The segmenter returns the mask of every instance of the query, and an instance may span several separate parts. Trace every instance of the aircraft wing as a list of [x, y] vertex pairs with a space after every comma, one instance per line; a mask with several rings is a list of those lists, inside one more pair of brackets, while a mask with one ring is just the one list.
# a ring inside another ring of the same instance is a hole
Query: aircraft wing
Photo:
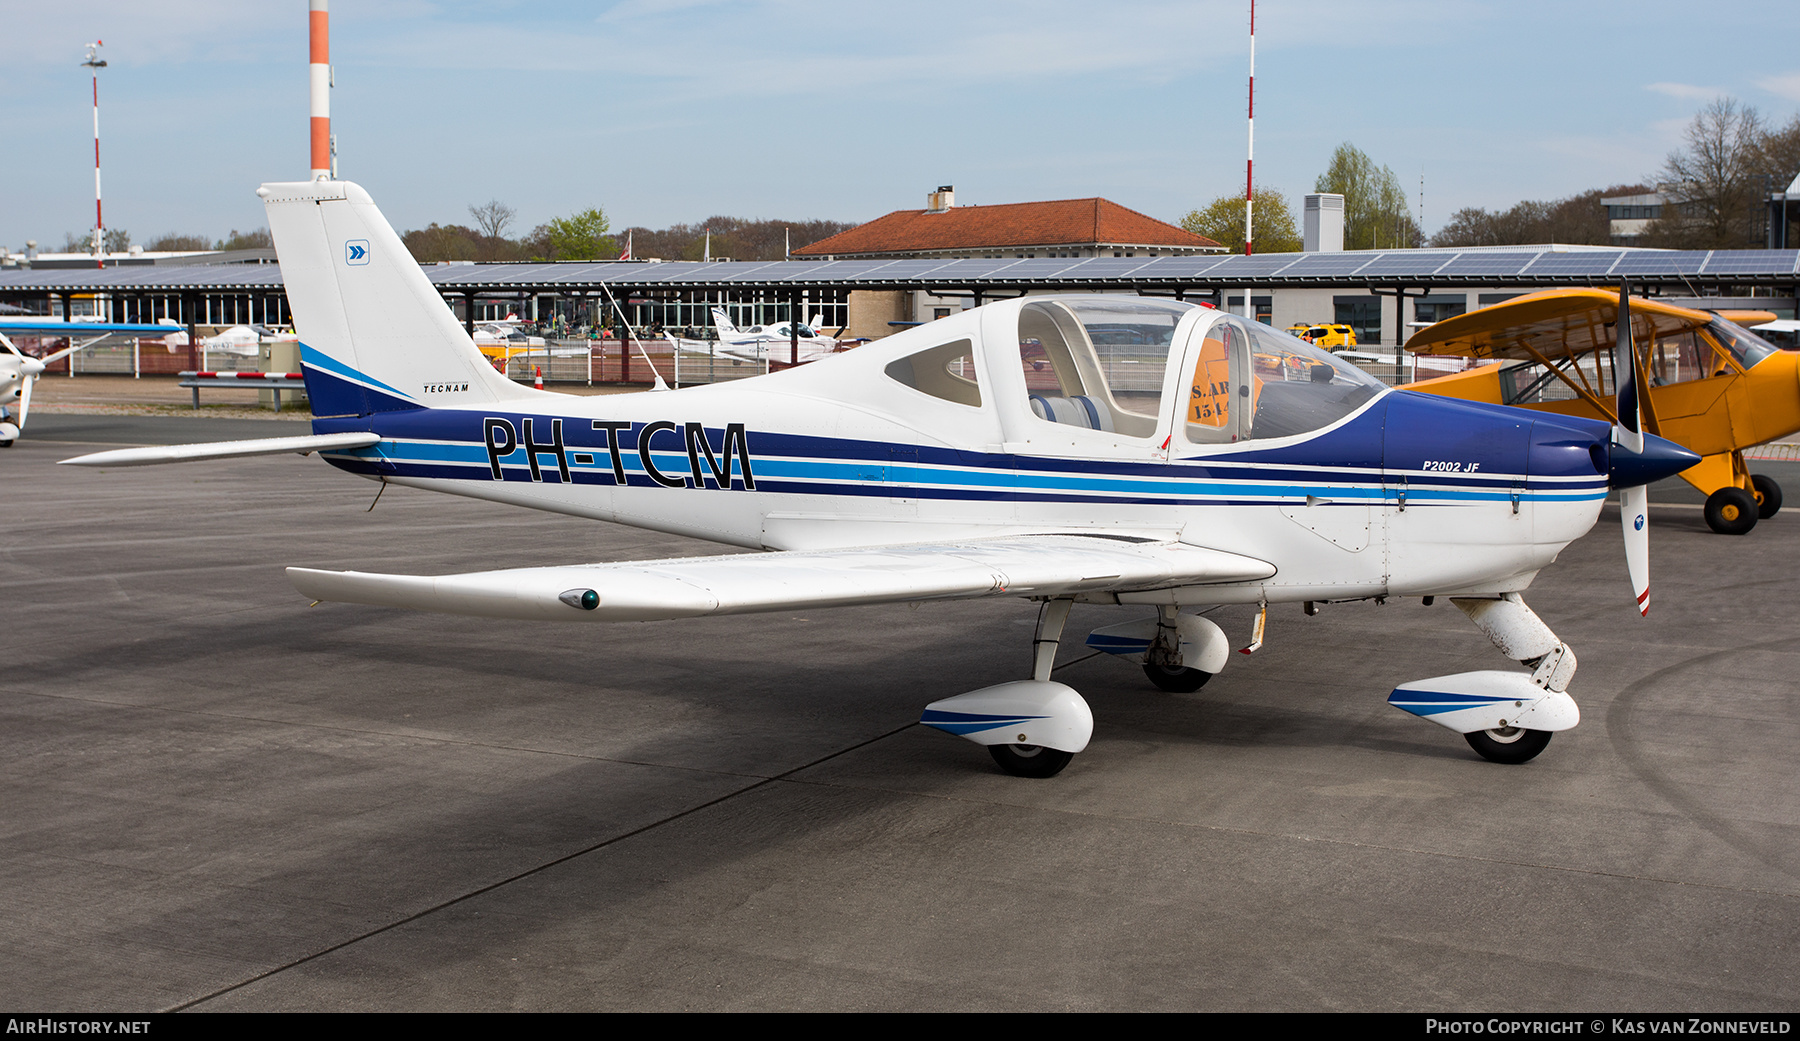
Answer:
[[288, 568], [289, 578], [302, 594], [317, 599], [499, 618], [575, 621], [648, 621], [708, 615], [989, 596], [1058, 596], [1250, 581], [1273, 576], [1276, 566], [1254, 558], [1177, 542], [1098, 535], [1053, 534], [832, 551], [752, 553], [652, 561], [518, 569], [432, 577]]
[[185, 331], [182, 327], [159, 324], [104, 323], [96, 322], [72, 322], [50, 319], [0, 318], [0, 333], [29, 336], [79, 337], [124, 336], [148, 338], [158, 338], [172, 333]]
[[[1593, 289], [1558, 289], [1524, 295], [1505, 302], [1434, 323], [1411, 337], [1404, 346], [1414, 354], [1453, 355], [1489, 360], [1529, 360], [1534, 352], [1547, 357], [1562, 357], [1565, 352], [1580, 355], [1599, 349], [1612, 350], [1614, 336], [1612, 328], [1618, 309], [1617, 292]], [[1637, 297], [1631, 301], [1635, 335], [1645, 343], [1709, 324], [1713, 315]]]

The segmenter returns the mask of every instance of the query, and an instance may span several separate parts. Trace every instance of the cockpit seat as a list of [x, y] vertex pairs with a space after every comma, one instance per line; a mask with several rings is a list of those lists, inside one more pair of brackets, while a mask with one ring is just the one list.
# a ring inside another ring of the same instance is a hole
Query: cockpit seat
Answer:
[[1110, 432], [1114, 431], [1113, 417], [1106, 404], [1086, 395], [1068, 397], [1033, 394], [1029, 398], [1035, 415], [1051, 422]]

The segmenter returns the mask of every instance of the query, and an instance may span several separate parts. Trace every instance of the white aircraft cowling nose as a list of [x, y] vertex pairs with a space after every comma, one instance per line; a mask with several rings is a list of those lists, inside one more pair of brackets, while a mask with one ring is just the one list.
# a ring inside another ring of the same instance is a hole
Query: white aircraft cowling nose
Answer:
[[1198, 304], [1125, 295], [1028, 296], [975, 309], [789, 370], [727, 384], [618, 396], [577, 398], [513, 384], [486, 362], [363, 189], [345, 181], [269, 184], [261, 188], [296, 324], [314, 423], [312, 435], [231, 445], [138, 449], [65, 461], [100, 466], [299, 451], [370, 479], [697, 537], [767, 553], [422, 576], [288, 569], [293, 585], [308, 597], [492, 617], [608, 622], [829, 606], [1011, 596], [1041, 603], [1029, 678], [934, 702], [922, 721], [987, 746], [1001, 768], [1022, 776], [1052, 776], [1089, 743], [1093, 716], [1079, 694], [1050, 676], [1072, 604], [1142, 605], [1155, 615], [1096, 630], [1089, 644], [1127, 658], [1165, 691], [1193, 691], [1225, 667], [1230, 642], [1196, 607], [1259, 604], [1257, 647], [1268, 603], [1450, 596], [1503, 651], [1535, 670], [1422, 680], [1435, 693], [1534, 703], [1532, 711], [1459, 714], [1454, 725], [1485, 758], [1522, 763], [1579, 716], [1566, 692], [1575, 657], [1517, 596], [1562, 548], [1591, 528], [1622, 466], [1634, 485], [1691, 466], [1695, 456], [1648, 436], [1642, 449], [1621, 447], [1607, 424], [1389, 390], [1357, 368], [1280, 332]]

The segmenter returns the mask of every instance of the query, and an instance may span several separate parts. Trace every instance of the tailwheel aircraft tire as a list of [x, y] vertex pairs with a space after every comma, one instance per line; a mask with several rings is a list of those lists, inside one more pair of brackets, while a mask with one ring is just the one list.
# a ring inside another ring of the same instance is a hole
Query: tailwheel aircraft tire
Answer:
[[1707, 497], [1704, 513], [1707, 524], [1716, 533], [1730, 535], [1746, 535], [1755, 525], [1758, 519], [1758, 504], [1751, 493], [1735, 486], [1729, 486], [1716, 491]]
[[1015, 776], [1033, 778], [1048, 778], [1060, 773], [1072, 760], [1074, 753], [1034, 745], [1012, 744], [987, 745], [991, 756], [1002, 770]]
[[1776, 514], [1781, 508], [1783, 500], [1781, 486], [1770, 477], [1762, 474], [1753, 474], [1751, 480], [1756, 495], [1759, 499], [1758, 514], [1759, 518], [1766, 519]]
[[1147, 664], [1143, 667], [1146, 675], [1157, 688], [1170, 693], [1191, 693], [1200, 689], [1212, 678], [1211, 674], [1198, 669], [1182, 667], [1170, 667], [1151, 664]]
[[1512, 727], [1466, 733], [1464, 737], [1470, 746], [1482, 757], [1492, 762], [1504, 764], [1522, 764], [1534, 758], [1546, 748], [1553, 736], [1552, 732]]

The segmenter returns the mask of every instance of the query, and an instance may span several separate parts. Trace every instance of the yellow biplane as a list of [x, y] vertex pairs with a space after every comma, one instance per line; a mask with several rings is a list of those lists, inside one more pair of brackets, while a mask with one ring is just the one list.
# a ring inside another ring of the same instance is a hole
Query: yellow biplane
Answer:
[[[1782, 490], [1768, 475], [1748, 473], [1742, 449], [1800, 431], [1800, 352], [1779, 349], [1736, 323], [1772, 320], [1768, 312], [1705, 312], [1634, 297], [1630, 310], [1645, 429], [1701, 454], [1703, 461], [1679, 475], [1707, 496], [1705, 518], [1716, 533], [1743, 534], [1781, 508]], [[1411, 384], [1408, 390], [1613, 421], [1613, 358], [1619, 298], [1617, 289], [1559, 289], [1535, 293], [1436, 323], [1414, 335], [1405, 346], [1417, 355], [1450, 355], [1492, 362], [1468, 371]]]

